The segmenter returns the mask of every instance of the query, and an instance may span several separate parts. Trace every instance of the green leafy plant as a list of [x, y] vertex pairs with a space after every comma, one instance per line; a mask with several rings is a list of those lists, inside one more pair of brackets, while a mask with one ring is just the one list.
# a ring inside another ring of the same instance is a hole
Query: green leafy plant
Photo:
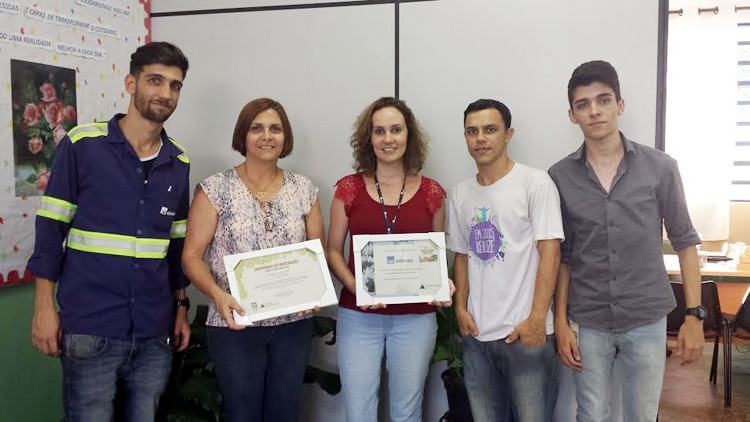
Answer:
[[196, 312], [196, 316], [191, 324], [191, 334], [190, 345], [186, 351], [175, 354], [172, 372], [168, 386], [162, 399], [157, 420], [161, 422], [181, 422], [204, 421], [216, 422], [220, 419], [221, 398], [216, 381], [214, 365], [209, 355], [206, 322], [208, 310], [207, 305], [198, 305]]
[[[435, 363], [442, 361], [446, 361], [449, 369], [453, 369], [462, 374], [463, 365], [462, 362], [462, 348], [460, 332], [457, 321], [454, 302], [451, 307], [444, 307], [438, 308], [436, 315], [438, 328], [435, 347], [432, 358], [432, 362]], [[454, 269], [451, 265], [448, 270], [449, 279], [454, 277]]]
[[455, 305], [447, 308], [440, 308], [436, 313], [438, 329], [435, 348], [432, 358], [433, 363], [442, 361], [446, 361], [448, 368], [454, 368], [462, 371], [462, 349], [459, 329], [455, 314]]
[[[440, 418], [440, 422], [473, 422], [463, 376], [462, 341], [456, 316], [454, 303], [451, 307], [439, 308], [436, 314], [438, 328], [435, 347], [432, 358], [433, 363], [445, 361], [448, 367], [441, 375], [448, 400], [449, 410]], [[453, 269], [449, 268], [449, 276], [453, 278]]]

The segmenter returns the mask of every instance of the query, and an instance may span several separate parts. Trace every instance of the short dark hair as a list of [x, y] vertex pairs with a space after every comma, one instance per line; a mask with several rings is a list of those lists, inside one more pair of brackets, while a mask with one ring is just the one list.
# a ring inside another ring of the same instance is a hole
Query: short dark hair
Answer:
[[391, 107], [396, 108], [402, 115], [406, 124], [407, 132], [407, 139], [406, 150], [403, 157], [403, 162], [406, 172], [412, 174], [419, 172], [423, 167], [427, 152], [427, 139], [411, 109], [402, 100], [392, 97], [381, 97], [369, 105], [360, 115], [356, 121], [354, 128], [355, 131], [350, 138], [350, 144], [353, 148], [354, 168], [356, 172], [371, 175], [375, 174], [377, 159], [373, 150], [371, 139], [372, 129], [372, 120], [374, 113], [381, 109]]
[[137, 48], [135, 52], [131, 54], [130, 69], [130, 74], [137, 77], [145, 66], [153, 64], [159, 64], [167, 66], [174, 66], [179, 68], [185, 78], [189, 65], [188, 59], [178, 47], [168, 42], [150, 42]]
[[604, 84], [614, 91], [616, 100], [620, 101], [621, 98], [619, 80], [616, 70], [610, 63], [602, 60], [596, 60], [582, 63], [573, 71], [568, 84], [568, 98], [570, 107], [572, 108], [574, 90], [578, 87], [583, 86], [587, 86], [597, 82]]
[[283, 158], [287, 156], [292, 152], [293, 146], [293, 134], [290, 122], [282, 105], [278, 102], [269, 98], [259, 98], [251, 101], [246, 104], [239, 113], [233, 134], [232, 141], [232, 148], [244, 156], [246, 155], [246, 142], [247, 134], [253, 121], [257, 115], [269, 109], [277, 112], [281, 119], [284, 136], [284, 144], [279, 158]]
[[512, 119], [511, 113], [508, 107], [502, 102], [492, 99], [479, 99], [469, 104], [464, 112], [464, 126], [468, 115], [468, 114], [487, 109], [496, 109], [500, 113], [505, 125], [505, 129], [510, 128]]

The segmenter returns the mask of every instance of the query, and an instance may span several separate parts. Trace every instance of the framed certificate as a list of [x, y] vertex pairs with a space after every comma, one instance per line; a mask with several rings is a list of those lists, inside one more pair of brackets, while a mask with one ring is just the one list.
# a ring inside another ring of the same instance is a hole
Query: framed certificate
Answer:
[[230, 292], [245, 311], [244, 317], [234, 313], [235, 320], [238, 324], [250, 325], [254, 322], [319, 307], [329, 306], [337, 303], [337, 298], [325, 258], [322, 245], [319, 239], [256, 251], [225, 256], [224, 261], [229, 283]]
[[357, 305], [396, 304], [429, 302], [433, 300], [446, 301], [450, 299], [445, 246], [445, 237], [443, 232], [379, 235], [353, 235], [353, 246]]

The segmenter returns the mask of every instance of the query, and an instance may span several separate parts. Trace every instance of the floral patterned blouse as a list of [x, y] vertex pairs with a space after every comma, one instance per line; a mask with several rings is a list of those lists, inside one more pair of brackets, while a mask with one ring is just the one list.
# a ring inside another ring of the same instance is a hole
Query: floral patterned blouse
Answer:
[[[218, 285], [225, 291], [229, 291], [227, 275], [223, 260], [225, 255], [247, 252], [306, 241], [306, 228], [305, 219], [318, 198], [318, 188], [306, 177], [285, 171], [282, 186], [274, 197], [268, 203], [261, 203], [247, 189], [234, 168], [225, 171], [206, 178], [199, 184], [218, 214], [218, 220], [214, 237], [207, 251], [207, 257], [210, 270]], [[273, 326], [288, 323], [304, 318], [294, 314], [257, 322], [256, 326]], [[208, 312], [207, 326], [226, 327], [227, 323], [223, 319], [212, 302]]]

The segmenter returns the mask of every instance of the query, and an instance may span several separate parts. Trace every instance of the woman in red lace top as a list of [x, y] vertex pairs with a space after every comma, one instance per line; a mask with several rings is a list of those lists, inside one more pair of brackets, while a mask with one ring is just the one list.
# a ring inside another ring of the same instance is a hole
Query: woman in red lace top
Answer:
[[[338, 316], [337, 354], [348, 421], [376, 422], [377, 418], [381, 363], [385, 354], [388, 373], [390, 421], [421, 421], [423, 390], [435, 341], [437, 328], [433, 304], [380, 305], [360, 308], [356, 306], [354, 266], [351, 236], [359, 234], [419, 233], [444, 230], [445, 211], [444, 206], [445, 191], [437, 182], [420, 174], [426, 154], [426, 143], [415, 117], [405, 103], [395, 98], [383, 97], [371, 104], [358, 118], [355, 131], [350, 140], [354, 153], [356, 173], [338, 180], [332, 205], [328, 242], [328, 260], [330, 268], [343, 285]], [[349, 236], [349, 260], [345, 261], [343, 251], [348, 232]]]

